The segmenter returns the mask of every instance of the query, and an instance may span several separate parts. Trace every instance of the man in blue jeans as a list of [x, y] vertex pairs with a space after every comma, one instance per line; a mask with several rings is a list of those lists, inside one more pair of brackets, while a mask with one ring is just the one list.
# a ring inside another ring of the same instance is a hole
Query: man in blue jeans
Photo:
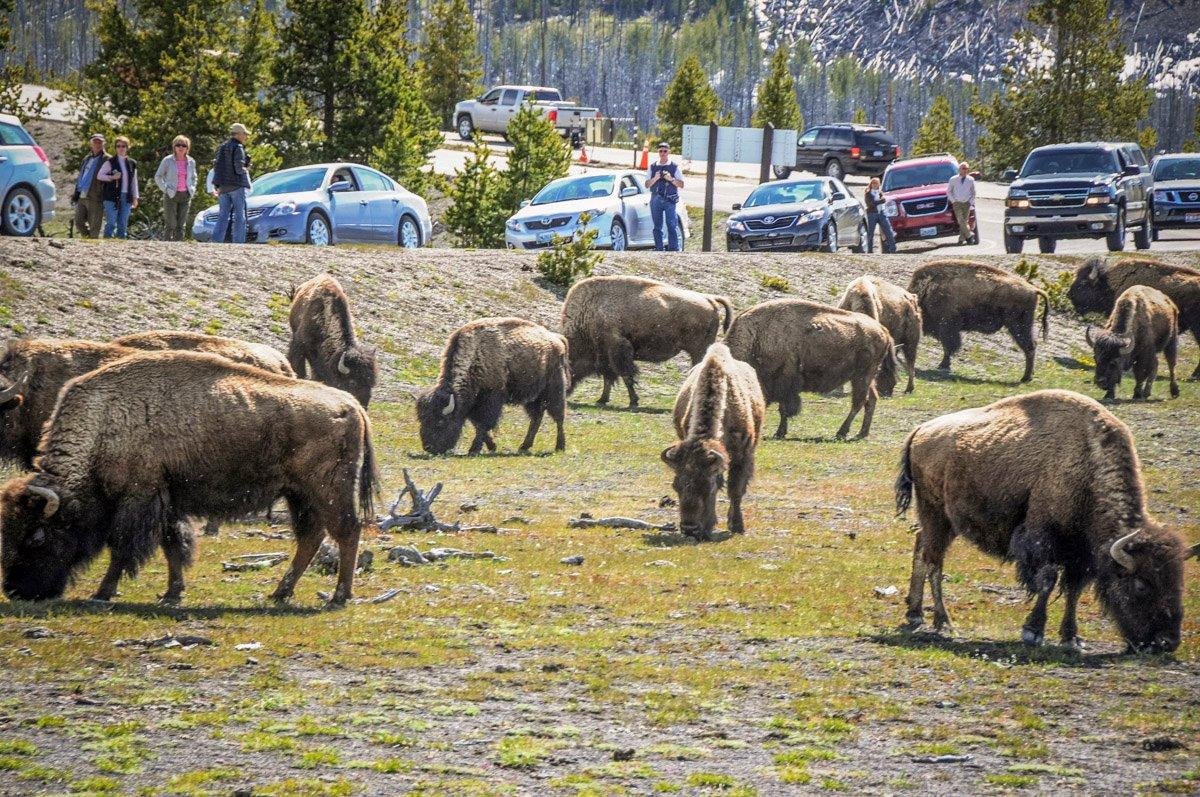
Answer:
[[679, 225], [676, 209], [679, 197], [679, 189], [683, 187], [682, 172], [678, 165], [669, 160], [669, 143], [663, 142], [658, 145], [658, 161], [651, 164], [647, 173], [647, 186], [652, 192], [650, 207], [653, 224], [653, 234], [656, 251], [663, 251], [663, 227], [667, 232], [667, 250], [672, 251], [681, 251], [682, 245], [679, 234]]
[[227, 231], [232, 224], [232, 243], [244, 243], [246, 239], [246, 196], [251, 186], [249, 170], [250, 160], [243, 146], [248, 138], [248, 130], [243, 124], [233, 124], [230, 128], [230, 138], [218, 147], [213, 166], [213, 184], [217, 194], [219, 210], [212, 241], [220, 243], [225, 243]]

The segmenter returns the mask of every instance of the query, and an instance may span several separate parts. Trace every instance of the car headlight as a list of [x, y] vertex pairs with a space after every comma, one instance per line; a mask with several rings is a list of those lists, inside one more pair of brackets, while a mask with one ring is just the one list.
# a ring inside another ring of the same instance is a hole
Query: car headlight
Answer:
[[739, 220], [728, 220], [728, 229], [732, 231], [739, 232], [743, 231], [747, 228], [744, 222]]
[[1108, 187], [1098, 187], [1091, 190], [1085, 200], [1085, 204], [1090, 206], [1107, 205], [1113, 200]]
[[272, 209], [269, 214], [271, 216], [280, 216], [293, 215], [298, 212], [296, 203], [292, 201], [288, 201], [279, 204]]
[[1022, 209], [1031, 207], [1031, 203], [1024, 191], [1012, 191], [1009, 195], [1006, 201], [1006, 206], [1010, 208]]
[[798, 220], [799, 224], [807, 223], [821, 219], [824, 215], [824, 210], [816, 210], [801, 215]]
[[506, 228], [507, 229], [514, 232], [519, 232], [521, 228], [521, 224], [518, 220], [514, 219], [508, 219], [505, 224]]
[[605, 208], [594, 208], [596, 209], [587, 210], [580, 213], [577, 218], [577, 223], [584, 223], [584, 217], [586, 217], [586, 223], [593, 223], [608, 212]]

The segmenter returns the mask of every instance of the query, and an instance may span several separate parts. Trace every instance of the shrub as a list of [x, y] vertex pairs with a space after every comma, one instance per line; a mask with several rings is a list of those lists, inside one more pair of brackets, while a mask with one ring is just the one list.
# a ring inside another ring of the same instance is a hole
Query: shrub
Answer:
[[1073, 306], [1069, 299], [1067, 294], [1072, 282], [1072, 275], [1068, 272], [1060, 272], [1054, 280], [1047, 279], [1040, 274], [1040, 265], [1022, 258], [1015, 267], [1015, 273], [1046, 292], [1051, 307], [1055, 310], [1061, 312], [1073, 312]]
[[[537, 262], [538, 272], [552, 284], [568, 287], [578, 279], [591, 276], [596, 265], [604, 259], [602, 254], [591, 249], [598, 232], [595, 228], [590, 228], [574, 236], [554, 236], [551, 248], [539, 254]], [[588, 222], [587, 214], [581, 214], [580, 221], [581, 228]]]
[[789, 280], [781, 276], [765, 274], [761, 276], [761, 287], [768, 290], [772, 290], [784, 293], [790, 291], [790, 284]]

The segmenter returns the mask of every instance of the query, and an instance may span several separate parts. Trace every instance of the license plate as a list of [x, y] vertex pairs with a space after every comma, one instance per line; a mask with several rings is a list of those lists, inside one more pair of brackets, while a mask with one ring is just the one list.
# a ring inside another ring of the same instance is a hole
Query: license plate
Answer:
[[1184, 219], [1186, 223], [1200, 223], [1200, 213], [1186, 213]]
[[883, 154], [881, 150], [876, 150], [872, 153], [874, 157], [882, 157], [882, 153]]
[[936, 236], [938, 232], [938, 228], [935, 225], [930, 227], [924, 227], [920, 228], [919, 232], [920, 236], [925, 237], [929, 237]]
[[546, 244], [551, 242], [552, 240], [553, 233], [547, 232], [542, 233], [537, 233], [537, 242], [540, 244]]

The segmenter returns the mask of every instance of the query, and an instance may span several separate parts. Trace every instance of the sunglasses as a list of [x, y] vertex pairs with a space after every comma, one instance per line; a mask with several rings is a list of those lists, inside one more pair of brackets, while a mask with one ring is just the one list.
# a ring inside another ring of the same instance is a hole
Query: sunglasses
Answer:
[[182, 148], [187, 149], [189, 145], [183, 144], [175, 144], [174, 147], [177, 148]]
[[117, 144], [116, 147], [118, 149], [127, 149], [129, 145], [123, 144]]

